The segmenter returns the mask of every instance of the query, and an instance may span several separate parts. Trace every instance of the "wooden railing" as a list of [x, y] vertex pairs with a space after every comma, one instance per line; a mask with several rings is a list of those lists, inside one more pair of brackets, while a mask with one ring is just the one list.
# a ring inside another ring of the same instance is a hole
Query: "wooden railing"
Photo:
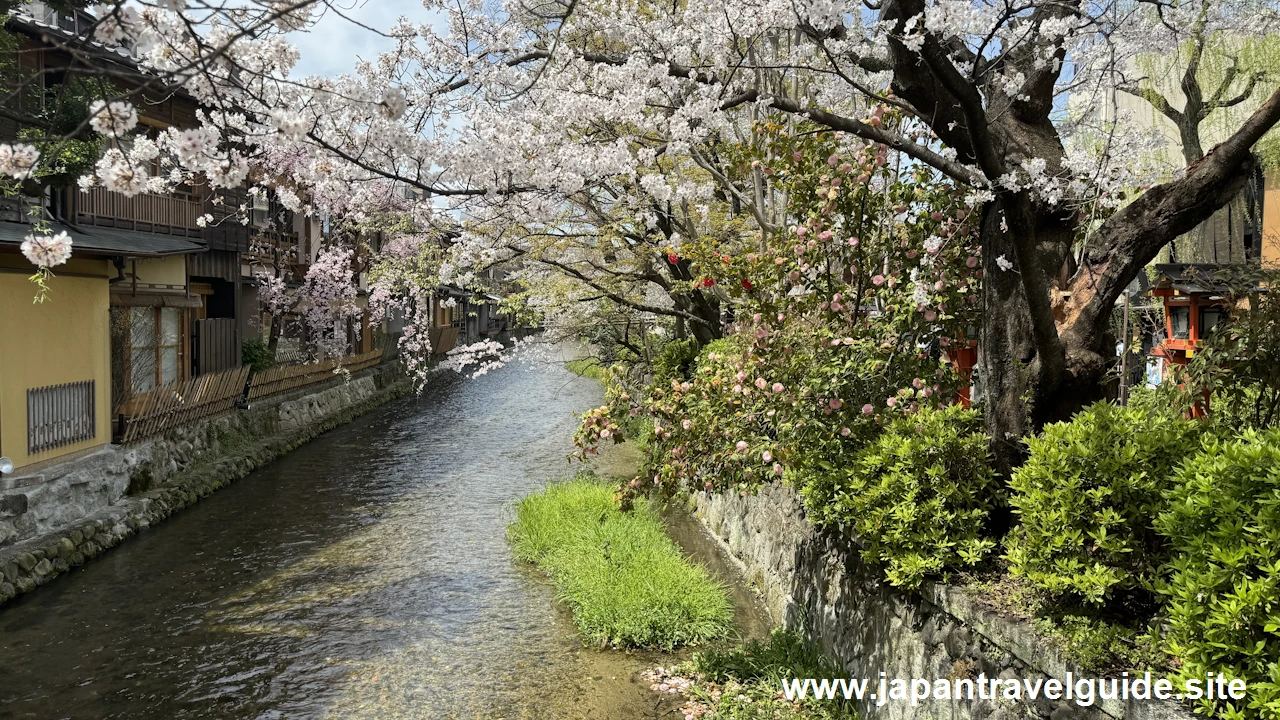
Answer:
[[249, 365], [210, 374], [201, 375], [129, 398], [116, 411], [122, 420], [121, 435], [123, 444], [132, 443], [177, 427], [212, 417], [230, 411], [243, 393], [249, 374]]
[[349, 372], [356, 372], [377, 364], [382, 358], [382, 350], [373, 350], [368, 352], [344, 357], [340, 360], [331, 360], [308, 364], [276, 366], [253, 374], [249, 386], [247, 401], [252, 401], [305, 387], [330, 380], [339, 369]]
[[76, 209], [77, 221], [82, 224], [134, 230], [138, 231], [198, 237], [202, 234], [196, 220], [204, 213], [203, 204], [189, 195], [180, 193], [162, 195], [149, 193], [143, 193], [131, 198], [101, 187], [96, 187], [79, 193]]

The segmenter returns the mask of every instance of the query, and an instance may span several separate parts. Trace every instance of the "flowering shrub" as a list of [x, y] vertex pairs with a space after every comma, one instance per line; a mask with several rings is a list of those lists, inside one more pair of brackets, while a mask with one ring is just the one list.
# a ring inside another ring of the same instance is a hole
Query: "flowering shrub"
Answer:
[[1265, 432], [1247, 431], [1238, 439], [1225, 441], [1209, 437], [1202, 451], [1183, 464], [1154, 527], [1171, 542], [1174, 555], [1166, 567], [1167, 581], [1159, 587], [1167, 600], [1171, 649], [1182, 661], [1181, 672], [1188, 677], [1205, 677], [1206, 671], [1248, 681], [1247, 706], [1216, 707], [1206, 700], [1205, 709], [1220, 717], [1280, 718], [1280, 429]]
[[801, 490], [813, 521], [819, 525], [846, 526], [860, 539], [866, 560], [884, 566], [887, 579], [894, 586], [918, 587], [924, 577], [978, 564], [996, 544], [985, 532], [989, 512], [1002, 501], [1003, 492], [988, 462], [987, 442], [979, 413], [953, 405], [941, 410], [925, 409], [914, 415], [900, 418], [860, 452], [852, 464], [824, 468], [808, 479]]
[[[976, 317], [981, 270], [973, 242], [973, 224], [954, 187], [917, 168], [890, 166], [885, 153], [833, 133], [790, 131], [779, 125], [761, 124], [762, 143], [737, 149], [737, 170], [744, 175], [764, 172], [790, 199], [788, 210], [795, 224], [756, 237], [758, 250], [729, 256], [710, 243], [681, 245], [676, 261], [689, 263], [694, 284], [710, 280], [733, 300], [736, 319], [728, 338], [706, 345], [688, 377], [668, 372], [647, 392], [614, 392], [606, 406], [589, 417], [596, 429], [604, 416], [617, 420], [637, 413], [652, 418], [653, 462], [627, 491], [681, 488], [753, 490], [763, 482], [847, 462], [892, 419], [951, 401], [959, 380], [944, 355], [957, 345]], [[578, 436], [585, 452], [600, 433]], [[875, 117], [891, 121], [882, 108]]]
[[1168, 556], [1168, 543], [1153, 529], [1153, 522], [1165, 506], [1162, 495], [1172, 486], [1176, 463], [1197, 443], [1198, 423], [1174, 415], [1140, 408], [1123, 408], [1104, 402], [1090, 406], [1069, 421], [1047, 425], [1041, 434], [1028, 439], [1030, 458], [1012, 474], [1010, 503], [1021, 523], [1005, 538], [1011, 573], [1056, 597], [1082, 600], [1100, 606], [1120, 593], [1151, 593], [1157, 568]]

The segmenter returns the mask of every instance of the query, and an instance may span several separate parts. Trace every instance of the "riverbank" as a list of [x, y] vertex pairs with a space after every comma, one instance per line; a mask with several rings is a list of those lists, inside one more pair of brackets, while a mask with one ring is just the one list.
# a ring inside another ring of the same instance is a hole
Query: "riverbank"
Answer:
[[373, 720], [443, 718], [522, 720], [670, 720], [673, 699], [651, 691], [641, 673], [686, 659], [683, 653], [616, 652], [585, 647], [569, 614], [539, 571], [515, 560], [504, 536], [518, 499], [582, 467], [568, 461], [578, 414], [602, 403], [600, 385], [545, 362], [503, 367], [475, 381], [434, 382], [429, 391], [389, 402], [308, 442], [71, 572], [0, 608], [0, 717], [84, 720], [168, 720], [199, 717]]
[[[22, 508], [31, 511], [30, 523], [42, 533], [0, 549], [0, 606], [78, 567], [129, 538], [324, 433], [409, 392], [412, 384], [391, 368], [374, 368], [314, 389], [290, 395], [171, 432], [132, 448], [113, 446], [35, 475], [38, 485], [28, 494], [7, 496], [22, 498]], [[96, 509], [82, 515], [84, 504], [75, 504], [76, 489], [92, 485], [104, 498]], [[10, 484], [24, 482], [21, 477], [9, 480]]]

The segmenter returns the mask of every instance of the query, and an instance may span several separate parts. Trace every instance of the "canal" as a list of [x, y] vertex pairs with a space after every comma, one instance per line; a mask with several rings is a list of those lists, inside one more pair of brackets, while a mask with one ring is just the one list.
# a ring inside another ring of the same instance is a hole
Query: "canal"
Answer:
[[[512, 561], [504, 536], [514, 500], [575, 469], [567, 461], [576, 412], [601, 403], [600, 386], [550, 364], [532, 368], [514, 364], [476, 380], [441, 381], [420, 396], [391, 403], [315, 440], [0, 611], [0, 718], [250, 718], [648, 718], [670, 711], [636, 677], [637, 672], [671, 656], [583, 649], [570, 619], [536, 571]], [[685, 527], [680, 541], [714, 565], [715, 559]], [[740, 610], [741, 625], [754, 635], [760, 629], [758, 610]]]

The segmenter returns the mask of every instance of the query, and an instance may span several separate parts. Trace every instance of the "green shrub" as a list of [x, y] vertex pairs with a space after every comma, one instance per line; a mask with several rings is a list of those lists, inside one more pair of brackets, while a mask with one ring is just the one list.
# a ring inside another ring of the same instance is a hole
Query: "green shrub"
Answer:
[[1166, 541], [1154, 531], [1152, 523], [1163, 506], [1162, 493], [1171, 486], [1175, 465], [1192, 448], [1197, 447], [1197, 424], [1169, 413], [1143, 408], [1123, 408], [1104, 402], [1089, 406], [1070, 421], [1047, 425], [1039, 435], [1028, 439], [1030, 454], [1026, 463], [1012, 474], [1010, 503], [1021, 522], [1005, 539], [1011, 572], [1058, 599], [1082, 600], [1099, 607], [1119, 592], [1152, 590], [1156, 569], [1168, 557]]
[[1216, 709], [1221, 716], [1280, 718], [1280, 429], [1263, 432], [1247, 431], [1237, 440], [1207, 439], [1203, 451], [1184, 464], [1168, 497], [1168, 506], [1155, 523], [1159, 532], [1171, 542], [1174, 554], [1166, 568], [1167, 580], [1159, 587], [1167, 599], [1171, 651], [1181, 659], [1183, 675], [1204, 678], [1207, 671], [1246, 680], [1249, 694], [1242, 707]]
[[256, 337], [242, 341], [242, 363], [250, 365], [252, 371], [257, 372], [271, 367], [274, 363], [267, 343]]
[[653, 375], [655, 384], [665, 385], [674, 380], [680, 381], [690, 378], [699, 355], [700, 348], [696, 340], [691, 338], [683, 340], [673, 340], [664, 344], [653, 361]]
[[819, 525], [844, 525], [860, 540], [866, 560], [883, 565], [888, 582], [896, 586], [917, 587], [926, 576], [977, 564], [995, 544], [984, 532], [989, 513], [1002, 502], [1000, 487], [990, 467], [987, 442], [979, 413], [953, 405], [940, 410], [927, 410], [895, 420], [885, 432], [867, 445], [849, 467], [830, 467], [801, 489], [812, 520]]
[[546, 572], [558, 589], [558, 597], [569, 605], [585, 640], [598, 645], [675, 647], [723, 636], [731, 629], [732, 609], [725, 588], [711, 578], [703, 568], [690, 562], [667, 536], [661, 521], [646, 503], [637, 503], [632, 511], [624, 513], [616, 508], [612, 490], [591, 478], [582, 477], [552, 486], [519, 502], [508, 536], [517, 557], [535, 563]]

